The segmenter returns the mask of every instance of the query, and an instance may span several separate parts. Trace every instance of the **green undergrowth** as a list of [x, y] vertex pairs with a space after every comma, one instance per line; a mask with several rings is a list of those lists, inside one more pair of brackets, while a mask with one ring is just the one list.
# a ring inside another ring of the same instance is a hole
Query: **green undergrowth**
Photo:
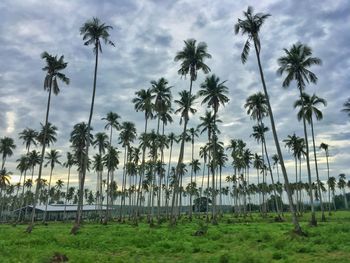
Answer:
[[0, 225], [0, 262], [60, 262], [60, 257], [54, 257], [55, 253], [68, 258], [69, 262], [222, 262], [245, 262], [249, 263], [260, 262], [349, 262], [350, 256], [350, 212], [339, 212], [327, 217], [327, 222], [319, 222], [317, 227], [308, 226], [309, 213], [300, 218], [301, 225], [307, 236], [302, 237], [293, 233], [290, 221], [287, 215], [285, 222], [274, 222], [274, 216], [270, 216], [264, 219], [257, 215], [245, 219], [232, 217], [232, 215], [226, 215], [220, 219], [218, 225], [207, 224], [199, 219], [194, 219], [191, 223], [185, 216], [178, 222], [177, 226], [171, 227], [166, 223], [150, 228], [148, 224], [142, 222], [136, 227], [128, 223], [122, 224], [114, 222], [104, 225], [92, 223], [85, 223], [78, 234], [74, 236], [69, 234], [72, 224], [56, 223], [50, 223], [46, 226], [38, 224], [30, 235], [25, 232], [26, 225]]

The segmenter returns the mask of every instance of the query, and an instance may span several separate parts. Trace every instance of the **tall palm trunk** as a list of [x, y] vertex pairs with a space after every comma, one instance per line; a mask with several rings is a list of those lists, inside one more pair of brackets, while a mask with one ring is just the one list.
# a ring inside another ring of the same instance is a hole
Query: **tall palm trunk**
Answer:
[[[52, 76], [50, 79], [49, 89], [49, 93], [47, 105], [46, 115], [45, 119], [44, 134], [42, 144], [41, 158], [39, 168], [37, 182], [41, 182], [42, 169], [45, 152], [46, 146], [47, 131], [48, 119], [49, 115], [51, 98], [52, 88]], [[30, 223], [26, 230], [26, 232], [31, 233], [32, 230], [34, 226], [35, 214], [36, 207], [38, 198], [39, 198], [39, 190], [40, 184], [37, 183], [36, 185], [34, 197]]]
[[125, 204], [126, 185], [124, 182], [126, 182], [126, 167], [127, 151], [127, 147], [125, 144], [124, 151], [124, 165], [122, 179], [122, 190], [121, 203], [121, 207], [120, 212], [119, 219], [122, 223], [123, 217], [124, 219], [124, 214], [123, 212]]
[[[173, 145], [173, 141], [171, 141], [170, 144], [170, 151], [169, 156], [168, 167], [166, 181], [166, 185], [165, 190], [166, 188], [166, 193], [170, 192], [169, 191], [169, 180], [171, 165], [172, 151]], [[168, 208], [170, 195], [166, 194], [167, 195], [166, 198], [165, 202], [166, 210], [166, 218], [169, 218], [169, 213]]]
[[[145, 141], [142, 148], [142, 160], [140, 172], [139, 180], [137, 197], [136, 204], [136, 208], [134, 218], [135, 224], [137, 224], [138, 219], [140, 211], [142, 195], [142, 182], [144, 177], [145, 171], [145, 158], [146, 148]], [[145, 113], [145, 121], [144, 134], [146, 134], [147, 133], [148, 121], [147, 115]]]
[[[51, 167], [49, 181], [48, 190], [48, 194], [46, 198], [45, 205], [45, 209], [43, 219], [43, 223], [46, 223], [47, 210], [49, 199], [49, 194], [51, 187], [51, 183], [52, 177], [53, 167]], [[39, 184], [39, 181], [36, 183]]]
[[78, 208], [77, 211], [76, 216], [75, 223], [72, 229], [71, 230], [71, 234], [76, 234], [80, 227], [82, 216], [83, 207], [84, 195], [84, 186], [89, 156], [88, 156], [90, 144], [90, 140], [89, 135], [90, 135], [91, 123], [93, 114], [95, 97], [96, 89], [97, 74], [98, 62], [98, 54], [99, 50], [98, 45], [98, 40], [96, 40], [95, 43], [95, 67], [94, 71], [93, 90], [89, 117], [88, 124], [87, 133], [88, 131], [88, 137], [86, 143], [86, 155], [83, 162], [83, 167], [79, 184]]
[[[184, 150], [185, 143], [185, 139], [187, 127], [188, 120], [186, 117], [184, 121], [184, 126], [182, 134], [181, 144], [180, 147], [180, 151], [178, 161], [175, 173], [175, 180], [174, 191], [172, 199], [171, 216], [172, 220], [171, 224], [176, 224], [175, 207], [175, 201], [176, 197], [179, 193], [179, 181], [180, 183], [179, 176], [180, 178], [179, 171], [181, 166], [183, 162]], [[190, 86], [190, 91], [189, 98], [191, 98], [192, 90], [192, 86], [193, 82], [192, 77], [191, 75]], [[181, 191], [180, 194], [181, 196]]]
[[214, 113], [213, 120], [214, 124], [213, 135], [214, 142], [213, 153], [213, 157], [212, 174], [212, 224], [217, 224], [216, 205], [216, 188], [215, 184], [216, 172], [215, 174], [217, 161], [216, 142], [217, 138], [216, 137], [216, 121], [217, 111], [218, 110], [214, 109]]
[[281, 215], [279, 206], [277, 198], [277, 195], [276, 184], [275, 184], [273, 175], [269, 158], [267, 150], [265, 138], [263, 138], [264, 149], [265, 151], [266, 159], [268, 164], [270, 176], [271, 176], [271, 180], [273, 188], [274, 198], [276, 209], [277, 215], [279, 220], [282, 220], [282, 216]]
[[313, 144], [314, 158], [316, 171], [317, 185], [317, 190], [319, 194], [320, 203], [321, 211], [322, 215], [321, 220], [324, 221], [326, 220], [325, 216], [323, 203], [321, 190], [320, 187], [320, 182], [319, 178], [318, 165], [316, 152], [315, 139], [314, 132], [313, 119], [311, 116], [310, 124], [311, 122], [311, 126], [312, 136]]
[[[329, 216], [331, 213], [331, 193], [329, 183], [328, 185], [328, 204]], [[329, 182], [329, 168], [328, 151], [326, 151], [326, 155], [327, 169], [327, 182]]]
[[293, 203], [289, 182], [286, 170], [284, 163], [283, 157], [279, 143], [279, 142], [275, 125], [274, 118], [266, 86], [263, 72], [261, 64], [259, 51], [257, 45], [256, 39], [254, 39], [254, 45], [256, 53], [258, 64], [261, 79], [264, 92], [266, 99], [267, 97], [267, 102], [268, 110], [270, 118], [272, 130], [275, 143], [281, 166], [282, 172], [284, 178], [286, 189], [287, 194], [289, 202], [290, 210], [292, 215], [292, 219], [294, 226], [294, 231], [298, 233], [302, 233], [302, 230], [299, 224]]
[[191, 188], [190, 193], [190, 200], [189, 213], [189, 217], [191, 221], [192, 219], [192, 190], [193, 184], [192, 186], [193, 180], [193, 168], [194, 152], [194, 139], [192, 136], [191, 140], [192, 138], [191, 143], [192, 143], [191, 152], [191, 160], [192, 164], [191, 168], [190, 181]]
[[65, 198], [64, 209], [64, 213], [63, 220], [66, 221], [66, 214], [67, 200], [68, 190], [69, 192], [70, 176], [71, 166], [69, 166], [68, 169], [67, 187], [66, 192]]
[[[302, 96], [302, 92], [301, 88], [299, 88], [300, 96], [302, 103], [302, 107], [303, 117], [302, 115], [303, 120], [304, 134], [305, 138], [306, 154], [307, 170], [308, 174], [309, 192], [310, 201], [311, 211], [311, 219], [310, 223], [312, 226], [316, 226], [317, 224], [317, 222], [315, 212], [313, 195], [312, 186], [312, 182], [310, 165], [309, 154], [309, 150], [308, 137], [306, 125], [306, 120], [304, 112], [304, 101]], [[300, 87], [301, 87], [300, 83], [299, 86]]]
[[25, 184], [27, 169], [26, 169], [24, 173], [23, 179], [22, 192], [20, 202], [19, 208], [19, 212], [17, 222], [20, 222], [22, 211], [22, 207], [24, 204], [24, 192]]

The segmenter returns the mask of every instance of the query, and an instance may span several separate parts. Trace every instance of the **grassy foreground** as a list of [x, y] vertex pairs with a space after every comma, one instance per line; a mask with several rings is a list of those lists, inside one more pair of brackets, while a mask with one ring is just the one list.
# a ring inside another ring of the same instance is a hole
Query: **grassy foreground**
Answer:
[[199, 228], [198, 220], [190, 223], [185, 217], [176, 227], [170, 228], [167, 223], [151, 229], [147, 224], [140, 224], [137, 228], [127, 224], [111, 223], [107, 226], [86, 223], [79, 234], [75, 236], [69, 235], [71, 224], [51, 223], [47, 226], [37, 225], [32, 234], [25, 234], [26, 225], [0, 225], [0, 262], [60, 262], [52, 260], [55, 252], [65, 255], [72, 262], [233, 262], [319, 262], [350, 262], [350, 212], [338, 212], [329, 217], [325, 223], [319, 222], [319, 226], [315, 228], [309, 227], [307, 223], [308, 215], [301, 219], [303, 228], [307, 233], [308, 237], [301, 237], [291, 234], [292, 227], [290, 223], [274, 223], [272, 217], [265, 219], [257, 217], [244, 223], [242, 219], [237, 219], [227, 216], [221, 220], [218, 226], [209, 225], [207, 234], [200, 236], [192, 236]]

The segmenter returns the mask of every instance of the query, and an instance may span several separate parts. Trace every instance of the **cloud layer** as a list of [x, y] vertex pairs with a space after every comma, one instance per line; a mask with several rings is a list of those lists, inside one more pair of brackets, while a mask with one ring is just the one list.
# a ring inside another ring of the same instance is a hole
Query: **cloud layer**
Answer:
[[[233, 26], [248, 5], [253, 5], [256, 11], [272, 14], [261, 30], [262, 60], [279, 135], [281, 141], [293, 132], [302, 137], [302, 124], [297, 121], [293, 103], [299, 95], [294, 84], [288, 89], [281, 88], [282, 78], [276, 75], [278, 57], [283, 56], [283, 48], [288, 48], [297, 41], [308, 44], [313, 50], [313, 54], [323, 59], [323, 65], [312, 69], [319, 78], [318, 84], [307, 86], [307, 93], [315, 93], [329, 102], [323, 110], [324, 120], [315, 123], [316, 144], [323, 142], [330, 144], [331, 175], [336, 176], [340, 173], [349, 173], [350, 145], [350, 122], [348, 117], [339, 110], [349, 95], [350, 77], [350, 56], [348, 27], [350, 20], [350, 5], [347, 0], [317, 2], [284, 0], [266, 1], [74, 1], [8, 1], [0, 2], [0, 14], [2, 18], [0, 40], [0, 98], [0, 137], [9, 136], [16, 139], [17, 147], [14, 157], [9, 158], [8, 168], [15, 173], [15, 160], [24, 150], [17, 134], [27, 127], [38, 129], [45, 116], [47, 94], [43, 89], [44, 72], [40, 55], [43, 51], [64, 56], [69, 65], [65, 73], [71, 78], [70, 86], [60, 85], [61, 93], [52, 99], [50, 121], [59, 128], [58, 141], [54, 148], [61, 150], [63, 156], [69, 148], [69, 133], [76, 122], [87, 121], [90, 106], [94, 60], [91, 47], [84, 46], [79, 31], [80, 26], [94, 15], [114, 28], [110, 37], [116, 44], [116, 48], [104, 46], [98, 70], [98, 87], [93, 121], [94, 131], [102, 131], [105, 123], [100, 119], [110, 111], [117, 112], [125, 120], [135, 122], [139, 133], [143, 128], [143, 114], [135, 112], [131, 101], [136, 90], [150, 87], [149, 81], [164, 77], [169, 80], [175, 100], [179, 91], [189, 88], [189, 80], [180, 77], [177, 72], [179, 66], [173, 59], [177, 51], [181, 50], [185, 39], [192, 38], [208, 43], [208, 52], [214, 57], [207, 62], [214, 73], [228, 82], [230, 102], [218, 111], [223, 122], [220, 126], [222, 139], [226, 143], [232, 138], [242, 138], [253, 151], [259, 151], [259, 147], [250, 136], [254, 123], [246, 114], [243, 106], [247, 97], [262, 88], [253, 51], [245, 65], [241, 64], [240, 57], [245, 37], [234, 35]], [[197, 101], [198, 113], [191, 118], [190, 126], [196, 126], [200, 115], [204, 113], [206, 107]], [[166, 132], [180, 132], [179, 117], [174, 115], [174, 123], [166, 128]], [[325, 159], [322, 152], [318, 152], [322, 180], [326, 177]], [[284, 149], [288, 169], [293, 175], [293, 161], [289, 153]], [[268, 148], [271, 153], [275, 152], [271, 132], [267, 136]], [[196, 92], [205, 77], [201, 72], [193, 88]], [[56, 178], [64, 178], [64, 169], [57, 169]], [[204, 144], [206, 135], [198, 139], [198, 146]], [[95, 177], [91, 175], [88, 179], [92, 185]], [[156, 122], [152, 122], [150, 128], [156, 128]], [[228, 174], [232, 171], [228, 168], [224, 171]], [[188, 147], [187, 160], [190, 153]]]

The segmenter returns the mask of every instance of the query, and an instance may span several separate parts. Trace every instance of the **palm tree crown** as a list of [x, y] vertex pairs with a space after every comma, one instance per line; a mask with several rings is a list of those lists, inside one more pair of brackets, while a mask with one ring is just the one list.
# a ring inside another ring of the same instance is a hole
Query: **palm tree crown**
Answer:
[[113, 42], [109, 39], [110, 35], [108, 31], [112, 29], [113, 29], [113, 27], [101, 22], [98, 18], [95, 17], [90, 20], [89, 20], [85, 23], [83, 25], [80, 29], [80, 34], [83, 35], [84, 45], [89, 45], [93, 44], [94, 46], [93, 52], [94, 51], [95, 53], [98, 49], [102, 53], [102, 49], [100, 39], [101, 39], [107, 44], [112, 45], [110, 46], [115, 46]]
[[253, 40], [254, 44], [256, 45], [256, 49], [259, 54], [261, 48], [260, 43], [259, 32], [261, 27], [264, 22], [270, 15], [271, 14], [265, 14], [261, 13], [253, 14], [253, 8], [250, 6], [248, 6], [247, 11], [242, 13], [244, 14], [245, 20], [239, 19], [238, 18], [238, 22], [234, 25], [235, 34], [238, 34], [240, 31], [242, 35], [248, 35], [248, 38], [245, 43], [243, 50], [241, 54], [241, 60], [243, 64], [246, 62], [250, 51], [250, 45], [251, 45], [250, 41]]
[[284, 73], [288, 74], [282, 84], [283, 87], [289, 87], [290, 83], [294, 80], [296, 80], [298, 89], [303, 90], [305, 87], [306, 83], [317, 83], [317, 76], [312, 72], [308, 68], [314, 65], [318, 65], [322, 64], [322, 60], [316, 57], [312, 57], [312, 50], [309, 46], [300, 43], [296, 43], [288, 50], [284, 49], [286, 55], [278, 59], [279, 68], [277, 72], [280, 76]]

